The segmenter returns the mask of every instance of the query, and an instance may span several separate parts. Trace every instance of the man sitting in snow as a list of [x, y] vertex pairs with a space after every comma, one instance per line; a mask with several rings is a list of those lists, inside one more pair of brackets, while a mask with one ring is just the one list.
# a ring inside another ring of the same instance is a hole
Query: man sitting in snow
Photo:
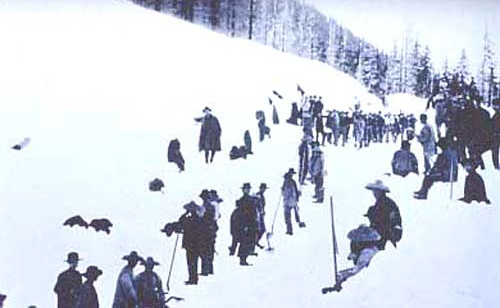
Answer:
[[349, 278], [360, 272], [363, 268], [368, 267], [372, 259], [379, 250], [378, 247], [380, 241], [382, 237], [375, 229], [362, 224], [357, 228], [350, 231], [347, 236], [351, 240], [350, 247], [351, 251], [348, 257], [349, 260], [353, 261], [354, 265], [353, 267], [340, 271], [337, 275], [336, 280], [336, 285], [332, 288], [336, 291], [341, 291], [341, 284]]
[[410, 141], [404, 140], [401, 145], [401, 149], [395, 152], [391, 163], [392, 167], [393, 174], [403, 176], [401, 177], [406, 177], [409, 173], [413, 172], [418, 175], [418, 162], [414, 154], [410, 150]]
[[465, 163], [465, 168], [468, 173], [465, 181], [464, 192], [464, 197], [460, 198], [459, 200], [467, 203], [471, 203], [472, 201], [483, 202], [483, 201], [490, 205], [490, 200], [487, 198], [485, 186], [484, 182], [481, 176], [476, 172], [477, 164], [471, 160], [470, 160]]

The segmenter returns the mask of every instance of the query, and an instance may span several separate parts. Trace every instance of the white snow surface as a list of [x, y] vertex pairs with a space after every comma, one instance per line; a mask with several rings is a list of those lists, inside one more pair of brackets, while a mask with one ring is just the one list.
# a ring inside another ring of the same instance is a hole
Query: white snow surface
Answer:
[[[391, 156], [399, 145], [376, 145], [358, 151], [352, 147], [325, 147], [327, 175], [325, 179], [326, 195], [334, 198], [340, 269], [350, 265], [346, 258], [349, 251], [348, 231], [368, 221], [362, 216], [374, 201], [365, 184], [381, 178], [391, 189], [390, 195], [400, 207], [405, 232], [397, 250], [390, 245], [374, 258], [370, 266], [344, 284], [343, 292], [322, 296], [320, 288], [332, 285], [333, 273], [329, 205], [312, 203], [313, 185], [302, 186], [301, 215], [308, 227], [296, 230], [293, 237], [286, 236], [282, 209], [279, 210], [272, 241], [276, 249], [273, 253], [258, 251], [260, 256], [249, 259], [252, 267], [239, 267], [237, 258], [228, 256], [229, 218], [243, 182], [267, 183], [267, 228], [277, 205], [283, 174], [291, 167], [297, 168], [301, 129], [284, 123], [290, 112], [290, 103], [298, 99], [297, 82], [309, 93], [323, 96], [326, 109], [350, 109], [358, 99], [364, 106], [381, 104], [353, 79], [323, 64], [280, 53], [253, 42], [225, 37], [197, 26], [120, 1], [25, 1], [0, 3], [0, 107], [0, 243], [0, 293], [8, 294], [5, 307], [55, 307], [56, 297], [52, 290], [59, 272], [66, 268], [64, 261], [69, 250], [81, 253], [80, 271], [93, 264], [105, 271], [96, 283], [101, 307], [111, 307], [116, 279], [125, 262], [121, 258], [132, 250], [161, 261], [156, 270], [166, 281], [175, 239], [158, 232], [166, 222], [175, 221], [183, 213], [182, 205], [192, 200], [200, 202], [198, 195], [204, 187], [216, 189], [224, 200], [216, 247], [215, 276], [201, 277], [198, 286], [184, 286], [187, 275], [185, 253], [178, 244], [171, 284], [171, 294], [187, 298], [171, 307], [496, 307], [500, 301], [500, 268], [494, 259], [500, 251], [499, 174], [492, 170], [490, 153], [483, 155], [488, 169], [481, 172], [493, 205], [457, 202], [463, 191], [464, 172], [461, 168], [451, 201], [449, 184], [434, 184], [427, 201], [414, 201], [411, 193], [419, 188], [423, 176], [389, 177]], [[214, 165], [205, 165], [203, 155], [197, 149], [199, 126], [194, 121], [206, 104], [212, 108], [222, 125], [222, 152], [217, 153]], [[61, 226], [65, 219], [78, 213], [86, 219], [107, 217], [114, 223], [111, 234]], [[255, 110], [265, 110], [269, 126], [272, 122], [268, 97], [274, 98], [282, 124], [270, 126], [272, 139], [258, 143]], [[246, 160], [229, 161], [229, 147], [243, 144], [243, 132], [248, 128], [252, 133], [255, 154]], [[394, 112], [422, 112], [426, 101], [402, 95], [387, 98]], [[168, 141], [179, 137], [187, 171], [181, 174], [166, 158]], [[146, 184], [155, 177], [165, 179], [165, 194], [149, 192]], [[9, 148], [27, 136], [32, 142], [19, 152]], [[421, 147], [414, 142], [413, 150], [422, 161]], [[282, 101], [271, 96], [274, 89], [285, 97]]]

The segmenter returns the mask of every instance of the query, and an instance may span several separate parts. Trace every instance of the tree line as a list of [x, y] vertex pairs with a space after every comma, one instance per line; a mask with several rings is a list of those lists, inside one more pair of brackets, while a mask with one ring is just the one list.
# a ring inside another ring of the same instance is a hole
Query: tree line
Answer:
[[[363, 39], [354, 35], [351, 31], [303, 0], [131, 0], [135, 3], [157, 11], [171, 14], [179, 18], [204, 26], [232, 37], [245, 38], [256, 41], [284, 52], [323, 62], [354, 77], [367, 87], [370, 92], [382, 98], [387, 94], [398, 93], [409, 93], [426, 98], [431, 95], [434, 80], [447, 75], [460, 74], [467, 78], [472, 75], [469, 71], [465, 49], [455, 68], [450, 69], [447, 64], [440, 70], [433, 68], [429, 46], [423, 46], [407, 32], [402, 47], [395, 43], [392, 52], [385, 52]], [[481, 68], [476, 77], [481, 95], [489, 102], [494, 98], [499, 96], [499, 84], [495, 75], [495, 67], [492, 41], [486, 32], [485, 37], [484, 58]]]

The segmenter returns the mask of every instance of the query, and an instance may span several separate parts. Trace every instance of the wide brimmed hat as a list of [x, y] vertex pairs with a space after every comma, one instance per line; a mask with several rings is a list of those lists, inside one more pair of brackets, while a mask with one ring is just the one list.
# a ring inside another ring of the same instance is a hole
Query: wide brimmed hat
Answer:
[[381, 239], [381, 235], [374, 229], [363, 224], [357, 228], [350, 231], [347, 236], [351, 241], [356, 242], [365, 242], [378, 241]]
[[206, 199], [210, 199], [211, 197], [211, 195], [208, 189], [203, 189], [199, 196], [200, 198], [204, 200]]
[[199, 206], [193, 201], [192, 201], [188, 203], [184, 205], [183, 204], [183, 208], [188, 211], [197, 211]]
[[261, 183], [259, 187], [261, 189], [268, 189], [269, 188], [266, 183]]
[[129, 255], [125, 255], [122, 259], [124, 260], [131, 261], [138, 261], [143, 260], [143, 258], [139, 256], [137, 252], [136, 251], [132, 251]]
[[65, 262], [69, 263], [73, 263], [82, 260], [79, 257], [78, 253], [76, 252], [70, 252], [69, 254], [68, 252], [67, 260]]
[[242, 189], [251, 189], [251, 184], [247, 182], [246, 184], [245, 182], [241, 188]]
[[215, 190], [210, 190], [211, 199], [214, 201], [218, 202], [220, 202], [218, 203], [223, 202], [223, 199], [219, 197], [217, 191]]
[[98, 269], [98, 267], [96, 266], [88, 266], [86, 272], [81, 275], [87, 278], [96, 278], [103, 274], [102, 270]]
[[390, 192], [389, 188], [383, 184], [384, 183], [380, 180], [377, 180], [373, 183], [368, 183], [365, 187], [366, 189], [371, 190], [375, 190], [387, 192]]
[[203, 110], [203, 112], [210, 111], [211, 112], [212, 111], [211, 108], [207, 107], [206, 106]]
[[160, 265], [160, 263], [154, 260], [153, 257], [147, 257], [147, 259], [145, 261], [143, 260], [142, 259], [141, 264], [147, 267], [155, 266]]
[[285, 175], [286, 176], [293, 176], [291, 175], [296, 174], [295, 170], [292, 168], [290, 168]]

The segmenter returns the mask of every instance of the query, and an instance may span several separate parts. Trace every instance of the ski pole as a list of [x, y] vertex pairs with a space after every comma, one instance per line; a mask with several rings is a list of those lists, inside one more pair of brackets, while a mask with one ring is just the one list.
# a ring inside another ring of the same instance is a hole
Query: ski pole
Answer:
[[268, 234], [272, 235], [274, 230], [275, 221], [276, 221], [278, 209], [279, 209], [279, 205], [280, 205], [283, 194], [280, 194], [280, 196], [274, 213], [273, 218], [272, 224], [271, 227], [271, 232], [268, 232]]
[[331, 218], [332, 238], [333, 246], [332, 244], [333, 250], [334, 272], [335, 274], [335, 285], [337, 282], [337, 274], [338, 276], [337, 267], [337, 259], [338, 249], [334, 225], [334, 216], [333, 203], [333, 199], [331, 195], [330, 198], [330, 202]]
[[173, 266], [174, 263], [177, 245], [180, 234], [181, 233], [177, 233], [176, 240], [174, 246], [174, 248], [172, 256], [169, 270], [168, 277], [166, 284], [166, 287], [168, 293], [170, 290], [169, 284], [170, 282]]

